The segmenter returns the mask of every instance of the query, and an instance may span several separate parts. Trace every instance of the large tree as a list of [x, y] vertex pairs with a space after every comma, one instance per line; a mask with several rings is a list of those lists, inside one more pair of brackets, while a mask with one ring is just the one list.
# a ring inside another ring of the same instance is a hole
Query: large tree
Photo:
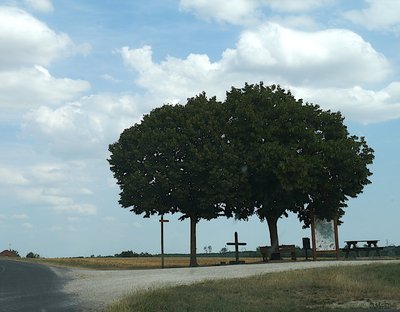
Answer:
[[269, 228], [271, 244], [273, 248], [279, 245], [277, 222], [290, 211], [296, 213], [306, 226], [310, 223], [311, 212], [316, 213], [322, 217], [330, 218], [342, 216], [348, 197], [355, 197], [362, 191], [364, 186], [371, 182], [367, 179], [371, 174], [367, 167], [373, 160], [373, 151], [367, 145], [364, 139], [349, 135], [341, 114], [323, 110], [318, 106], [303, 102], [294, 98], [291, 93], [277, 86], [266, 87], [262, 83], [254, 85], [245, 85], [243, 89], [232, 88], [224, 104], [227, 122], [226, 139], [234, 149], [237, 156], [236, 171], [246, 176], [246, 183], [251, 189], [243, 194], [247, 199], [241, 198], [243, 210], [237, 210], [239, 218], [245, 218], [254, 211], [262, 220], [266, 220]]
[[108, 146], [111, 153], [109, 161], [113, 173], [121, 190], [119, 203], [122, 207], [127, 208], [137, 214], [144, 214], [145, 218], [153, 214], [176, 213], [181, 213], [181, 220], [190, 219], [190, 266], [197, 266], [196, 251], [196, 226], [200, 219], [210, 220], [221, 215], [232, 216], [232, 211], [224, 201], [225, 194], [234, 193], [237, 177], [231, 175], [229, 165], [222, 165], [231, 163], [228, 157], [234, 154], [226, 152], [231, 146], [223, 140], [222, 105], [214, 98], [208, 99], [204, 93], [194, 98], [189, 99], [186, 105], [167, 105], [156, 109], [144, 117], [141, 122], [124, 131], [117, 142]]

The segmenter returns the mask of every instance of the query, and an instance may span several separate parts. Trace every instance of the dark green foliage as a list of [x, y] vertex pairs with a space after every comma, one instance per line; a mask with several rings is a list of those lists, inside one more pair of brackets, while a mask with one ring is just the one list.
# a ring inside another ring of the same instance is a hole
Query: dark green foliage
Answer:
[[121, 190], [119, 202], [123, 208], [128, 208], [133, 212], [148, 217], [154, 214], [181, 213], [181, 221], [189, 217], [191, 226], [191, 252], [192, 256], [191, 265], [197, 265], [195, 257], [196, 249], [195, 231], [197, 222], [201, 219], [209, 220], [222, 215], [230, 216], [233, 214], [226, 204], [226, 195], [235, 192], [236, 179], [230, 175], [230, 167], [222, 165], [230, 160], [224, 156], [233, 154], [228, 151], [230, 147], [223, 139], [222, 106], [214, 98], [208, 99], [204, 93], [194, 98], [189, 99], [185, 106], [179, 105], [174, 106], [168, 105], [156, 109], [144, 117], [141, 123], [125, 130], [121, 135], [119, 141], [109, 146], [111, 154], [109, 161], [112, 170]]
[[242, 205], [236, 216], [244, 219], [255, 212], [262, 220], [267, 219], [270, 232], [271, 244], [276, 247], [279, 243], [276, 225], [279, 218], [286, 215], [290, 211], [296, 213], [307, 227], [310, 223], [311, 214], [315, 213], [322, 218], [342, 217], [348, 197], [355, 197], [362, 192], [364, 186], [371, 182], [367, 179], [371, 174], [367, 167], [373, 161], [373, 150], [368, 147], [364, 139], [349, 135], [341, 114], [323, 110], [318, 106], [296, 100], [291, 93], [277, 86], [266, 87], [261, 83], [257, 85], [247, 85], [242, 89], [232, 88], [224, 104], [228, 123], [226, 139], [233, 146], [236, 156], [236, 171], [244, 176], [240, 201]]
[[383, 247], [385, 248], [381, 251], [381, 255], [384, 256], [400, 256], [400, 246], [396, 246], [392, 245], [391, 246]]
[[29, 252], [26, 256], [26, 258], [40, 258], [40, 255], [32, 252]]
[[20, 257], [19, 252], [16, 250], [10, 249], [10, 252], [14, 253], [16, 256], [16, 257]]
[[129, 250], [131, 251], [123, 251], [119, 254], [115, 254], [115, 257], [135, 257], [135, 256], [137, 257], [138, 255], [133, 253], [133, 251]]
[[151, 257], [152, 255], [146, 252], [138, 253], [131, 251], [133, 250], [129, 250], [127, 251], [123, 251], [119, 254], [115, 254], [115, 257]]
[[196, 224], [201, 219], [208, 220], [222, 216], [246, 219], [255, 213], [263, 220], [267, 220], [272, 246], [278, 246], [277, 220], [291, 212], [296, 213], [305, 226], [309, 226], [312, 214], [329, 219], [342, 216], [348, 199], [357, 196], [370, 181], [368, 165], [373, 162], [373, 152], [364, 139], [349, 135], [340, 113], [322, 110], [319, 106], [297, 100], [291, 93], [277, 86], [266, 87], [261, 83], [254, 85], [246, 85], [241, 89], [231, 88], [224, 103], [217, 102], [215, 98], [208, 99], [204, 93], [188, 100], [187, 105], [166, 105], [154, 110], [143, 118], [142, 122], [124, 131], [117, 142], [110, 145], [110, 165], [121, 191], [119, 203], [133, 212], [148, 217], [155, 214], [181, 213], [181, 221], [189, 217], [191, 226], [191, 265], [196, 265]]

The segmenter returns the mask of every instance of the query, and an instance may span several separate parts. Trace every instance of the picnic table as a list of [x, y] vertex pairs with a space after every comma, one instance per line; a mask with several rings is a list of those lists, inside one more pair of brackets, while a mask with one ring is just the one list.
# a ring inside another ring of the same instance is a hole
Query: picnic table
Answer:
[[[346, 247], [342, 249], [346, 253], [345, 256], [347, 259], [350, 252], [353, 251], [355, 252], [357, 257], [359, 256], [359, 251], [366, 251], [366, 256], [369, 256], [369, 252], [372, 251], [376, 251], [377, 256], [380, 256], [380, 250], [384, 249], [382, 248], [384, 247], [378, 247], [378, 241], [380, 240], [348, 240], [350, 241], [345, 241], [346, 245]], [[361, 247], [357, 245], [359, 243], [363, 243], [365, 244]]]

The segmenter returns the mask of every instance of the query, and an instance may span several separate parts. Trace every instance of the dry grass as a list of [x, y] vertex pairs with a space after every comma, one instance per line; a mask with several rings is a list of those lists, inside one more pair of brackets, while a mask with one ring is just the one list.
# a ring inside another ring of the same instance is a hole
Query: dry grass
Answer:
[[376, 264], [353, 267], [321, 268], [268, 274], [247, 278], [218, 281], [211, 281], [190, 285], [154, 290], [131, 295], [109, 307], [106, 312], [122, 312], [135, 311], [139, 312], [166, 311], [180, 312], [189, 311], [193, 312], [208, 311], [247, 312], [270, 311], [279, 312], [300, 311], [330, 311], [347, 312], [386, 309], [392, 311], [400, 311], [400, 264]]
[[[56, 265], [88, 268], [113, 270], [118, 269], [142, 269], [161, 268], [161, 257], [136, 257], [134, 258], [51, 258], [35, 259], [29, 260], [34, 262], [51, 264]], [[198, 264], [202, 266], [220, 265], [222, 261], [226, 263], [234, 259], [229, 257], [198, 257]], [[189, 257], [165, 257], [165, 267], [189, 267]], [[247, 263], [253, 263], [260, 262], [261, 258], [242, 258], [239, 260], [243, 260]]]

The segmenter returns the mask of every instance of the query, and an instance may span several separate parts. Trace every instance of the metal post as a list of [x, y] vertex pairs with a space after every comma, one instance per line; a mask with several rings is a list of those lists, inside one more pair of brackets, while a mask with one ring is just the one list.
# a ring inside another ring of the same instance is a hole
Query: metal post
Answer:
[[165, 222], [169, 222], [169, 220], [165, 220], [163, 214], [162, 214], [160, 219], [159, 221], [161, 224], [161, 268], [164, 268], [164, 224]]
[[164, 218], [162, 214], [161, 216], [161, 221], [160, 219], [161, 227], [161, 268], [164, 268]]

